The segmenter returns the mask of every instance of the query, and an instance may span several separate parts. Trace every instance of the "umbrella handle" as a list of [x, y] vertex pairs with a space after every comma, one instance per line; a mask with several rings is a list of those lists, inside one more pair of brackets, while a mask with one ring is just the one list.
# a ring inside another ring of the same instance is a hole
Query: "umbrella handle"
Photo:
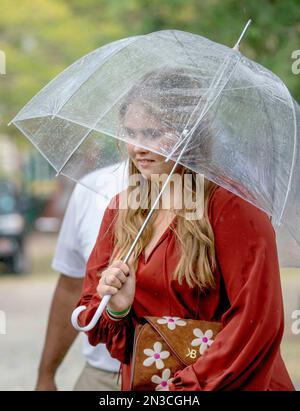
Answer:
[[77, 331], [81, 331], [85, 332], [90, 330], [95, 326], [102, 314], [111, 297], [111, 295], [105, 295], [102, 299], [90, 323], [83, 327], [81, 327], [78, 323], [78, 318], [81, 312], [85, 311], [87, 307], [83, 305], [76, 308], [73, 312], [71, 316], [71, 322], [73, 326]]

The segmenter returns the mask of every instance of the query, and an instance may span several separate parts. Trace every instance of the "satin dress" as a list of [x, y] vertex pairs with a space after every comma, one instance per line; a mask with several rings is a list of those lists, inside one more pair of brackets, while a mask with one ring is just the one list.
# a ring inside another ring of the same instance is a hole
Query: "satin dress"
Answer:
[[[134, 332], [135, 325], [142, 316], [172, 316], [222, 322], [222, 329], [216, 337], [213, 343], [195, 363], [175, 373], [173, 381], [168, 388], [172, 391], [259, 390], [295, 390], [280, 353], [280, 345], [284, 330], [284, 319], [283, 302], [275, 232], [267, 214], [224, 188], [217, 186], [210, 197], [208, 205], [208, 215], [214, 234], [217, 266], [214, 272], [216, 287], [200, 293], [198, 287], [190, 288], [185, 281], [180, 285], [172, 276], [179, 259], [180, 251], [172, 228], [176, 227], [176, 217], [159, 239], [146, 261], [144, 254], [140, 254], [136, 276], [136, 294], [130, 314], [120, 321], [112, 321], [105, 312], [95, 327], [87, 333], [90, 344], [105, 343], [112, 356], [122, 362], [122, 390], [130, 390], [130, 379]], [[118, 210], [108, 207], [105, 212], [96, 243], [88, 261], [82, 294], [77, 305], [87, 305], [87, 310], [80, 315], [79, 320], [82, 325], [88, 324], [101, 300], [96, 291], [99, 280], [99, 273], [106, 268], [114, 246], [114, 223]]]

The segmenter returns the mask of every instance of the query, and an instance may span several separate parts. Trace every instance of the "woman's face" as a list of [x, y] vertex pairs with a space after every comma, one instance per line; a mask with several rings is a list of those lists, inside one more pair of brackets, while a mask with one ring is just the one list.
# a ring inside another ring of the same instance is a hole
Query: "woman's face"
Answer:
[[[123, 125], [125, 130], [125, 135], [131, 139], [137, 141], [138, 143], [146, 145], [150, 143], [151, 147], [159, 149], [168, 140], [167, 136], [168, 130], [158, 123], [157, 119], [149, 114], [141, 104], [130, 104], [126, 112]], [[129, 156], [139, 171], [145, 178], [150, 179], [152, 174], [169, 174], [174, 164], [174, 162], [170, 160], [165, 163], [165, 157], [146, 149], [133, 144], [126, 143]], [[179, 164], [175, 172], [178, 172], [181, 167]]]

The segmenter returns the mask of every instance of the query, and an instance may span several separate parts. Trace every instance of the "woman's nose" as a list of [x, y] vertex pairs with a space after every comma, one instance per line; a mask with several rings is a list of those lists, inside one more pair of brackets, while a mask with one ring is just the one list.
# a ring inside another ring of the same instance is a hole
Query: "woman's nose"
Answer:
[[142, 135], [144, 134], [140, 132], [136, 132], [134, 140], [139, 144], [144, 144], [144, 143], [146, 139], [144, 135]]
[[[140, 146], [136, 145], [134, 145], [133, 148], [134, 153], [137, 154], [147, 153], [150, 151]], [[143, 140], [141, 139], [139, 139], [138, 142], [139, 144], [143, 144]]]

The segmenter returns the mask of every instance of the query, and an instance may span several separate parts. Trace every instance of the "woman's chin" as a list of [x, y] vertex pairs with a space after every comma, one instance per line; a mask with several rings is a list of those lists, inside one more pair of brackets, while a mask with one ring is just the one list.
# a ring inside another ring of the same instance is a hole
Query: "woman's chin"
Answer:
[[139, 167], [141, 166], [137, 167], [139, 171], [144, 178], [148, 180], [151, 180], [152, 176], [155, 178], [155, 172], [148, 167], [147, 168], [145, 167]]

